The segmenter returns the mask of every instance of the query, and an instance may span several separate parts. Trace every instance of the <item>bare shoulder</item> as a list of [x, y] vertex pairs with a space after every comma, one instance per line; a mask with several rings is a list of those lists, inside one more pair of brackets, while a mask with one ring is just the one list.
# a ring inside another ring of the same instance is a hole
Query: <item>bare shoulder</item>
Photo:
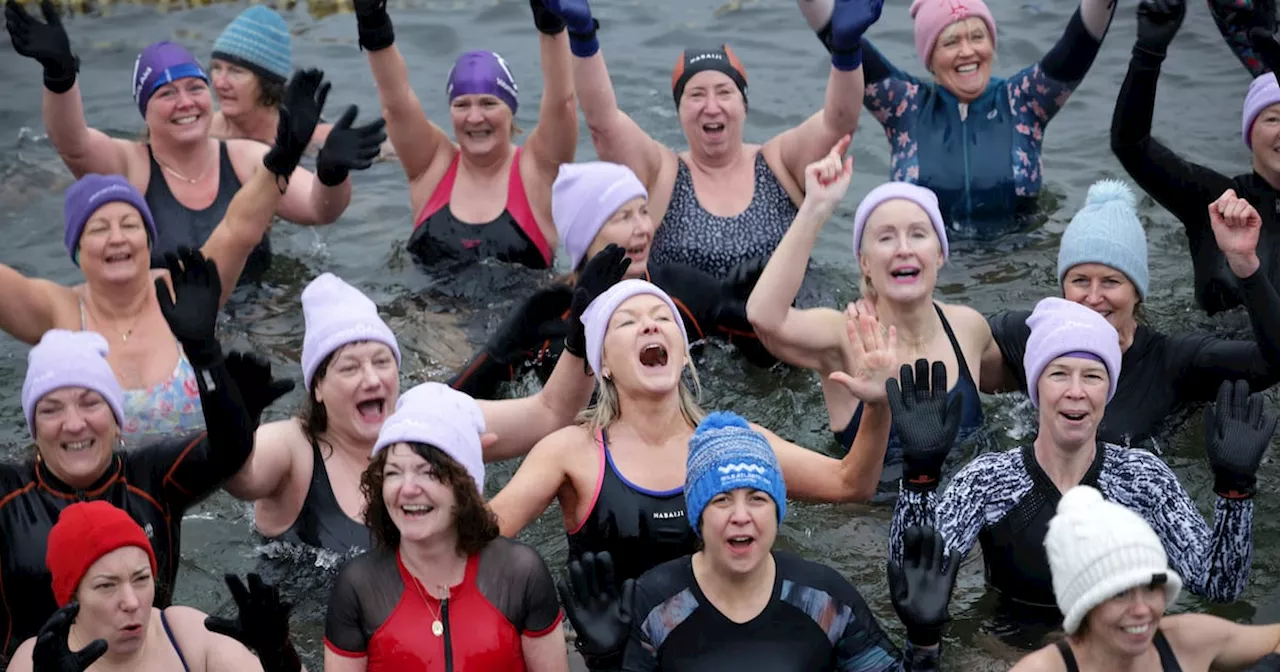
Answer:
[[595, 442], [594, 433], [585, 425], [573, 424], [559, 429], [546, 436], [534, 446], [533, 451], [545, 456], [559, 458], [580, 453], [583, 449], [593, 446]]
[[1175, 651], [1197, 651], [1205, 649], [1214, 642], [1221, 641], [1228, 635], [1227, 631], [1237, 625], [1222, 618], [1206, 614], [1185, 613], [1166, 617], [1160, 620], [1159, 628]]
[[957, 333], [990, 336], [990, 328], [986, 319], [983, 315], [973, 308], [965, 305], [944, 303], [938, 302], [945, 316]]
[[295, 416], [284, 420], [266, 423], [259, 426], [255, 433], [255, 446], [272, 450], [294, 450], [307, 447], [307, 438], [302, 427], [301, 420]]
[[9, 672], [30, 672], [33, 668], [32, 655], [36, 638], [32, 637], [22, 642], [14, 652], [10, 659], [8, 668]]
[[1061, 654], [1054, 645], [1048, 645], [1024, 657], [1009, 672], [1066, 672], [1066, 666]]

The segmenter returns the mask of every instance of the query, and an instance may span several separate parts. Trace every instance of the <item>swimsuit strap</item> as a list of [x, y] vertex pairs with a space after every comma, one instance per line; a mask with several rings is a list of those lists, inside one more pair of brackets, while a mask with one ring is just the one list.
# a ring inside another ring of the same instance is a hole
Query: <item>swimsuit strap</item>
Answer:
[[1066, 670], [1066, 672], [1079, 672], [1079, 668], [1073, 653], [1067, 641], [1064, 639], [1056, 642], [1056, 647], [1063, 658]]
[[181, 649], [171, 629], [164, 610], [160, 610], [160, 615], [161, 621], [166, 634], [170, 642], [182, 663], [185, 672], [190, 672], [190, 668], [186, 661]]

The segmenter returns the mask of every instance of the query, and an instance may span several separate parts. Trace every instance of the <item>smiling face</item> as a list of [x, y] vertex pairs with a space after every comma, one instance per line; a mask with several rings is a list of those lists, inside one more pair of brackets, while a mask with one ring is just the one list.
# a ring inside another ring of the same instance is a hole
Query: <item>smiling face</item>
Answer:
[[869, 279], [878, 296], [898, 302], [911, 302], [931, 295], [936, 285], [938, 269], [944, 264], [941, 243], [927, 213], [918, 204], [902, 199], [887, 200], [875, 209], [868, 218], [860, 243], [859, 261], [862, 274]]
[[1166, 595], [1164, 587], [1159, 585], [1150, 585], [1131, 589], [1113, 597], [1093, 608], [1085, 618], [1085, 633], [1091, 644], [1108, 650], [1120, 657], [1137, 657], [1149, 651], [1154, 637], [1166, 608]]
[[972, 102], [984, 92], [990, 81], [992, 64], [994, 57], [994, 44], [986, 24], [981, 18], [970, 17], [949, 25], [940, 35], [935, 43], [928, 68], [937, 82], [964, 103]]
[[373, 444], [386, 418], [394, 410], [399, 391], [399, 375], [397, 362], [391, 348], [379, 342], [365, 341], [346, 345], [331, 354], [327, 367], [322, 367], [314, 384], [313, 399], [323, 405], [327, 423], [326, 429]]
[[115, 416], [109, 404], [98, 392], [82, 387], [68, 387], [55, 390], [47, 394], [36, 403], [34, 417], [35, 440], [41, 459], [55, 476], [71, 486], [87, 485], [98, 479], [104, 472], [118, 443], [120, 432]]
[[209, 86], [204, 80], [194, 77], [186, 77], [159, 87], [147, 102], [145, 120], [152, 138], [166, 138], [178, 144], [207, 140], [212, 120], [212, 96]]
[[603, 375], [612, 380], [616, 388], [622, 393], [660, 395], [676, 393], [679, 387], [681, 372], [687, 360], [686, 348], [676, 316], [662, 299], [650, 294], [641, 294], [625, 300], [610, 317], [603, 344], [602, 360]]
[[96, 282], [127, 283], [149, 273], [150, 261], [150, 246], [146, 227], [142, 216], [133, 205], [117, 201], [108, 203], [94, 211], [87, 221], [78, 243], [77, 254], [78, 262], [86, 278]]
[[735, 83], [729, 76], [721, 72], [708, 70], [696, 73], [689, 78], [683, 91], [677, 110], [682, 129], [691, 147], [696, 147], [700, 154], [711, 156], [724, 156], [741, 148], [746, 111], [745, 99]]
[[1280, 176], [1280, 102], [1265, 108], [1257, 117], [1250, 131], [1250, 140], [1255, 170], [1261, 174], [1269, 177]]
[[512, 135], [513, 117], [511, 109], [498, 97], [487, 94], [466, 94], [455, 97], [450, 104], [450, 114], [456, 138], [462, 151], [475, 155], [481, 155], [496, 151], [510, 144]]
[[1100, 362], [1091, 359], [1076, 357], [1060, 357], [1050, 362], [1040, 376], [1038, 382], [1040, 434], [1047, 434], [1059, 449], [1083, 448], [1095, 441], [1097, 428], [1105, 412], [1109, 387], [1109, 377], [1106, 367]]
[[583, 262], [591, 259], [610, 244], [616, 244], [626, 249], [628, 257], [631, 261], [626, 273], [626, 278], [636, 278], [643, 277], [647, 269], [647, 261], [655, 227], [649, 214], [646, 199], [638, 197], [629, 201], [616, 211], [604, 224], [593, 240], [583, 257]]
[[1136, 287], [1122, 272], [1109, 266], [1095, 263], [1087, 263], [1074, 266], [1068, 270], [1063, 279], [1063, 298], [1086, 306], [1104, 316], [1117, 331], [1122, 333], [1135, 322], [1135, 310], [1140, 300]]
[[777, 507], [772, 498], [763, 491], [746, 488], [739, 488], [713, 497], [703, 511], [701, 519], [701, 534], [704, 544], [703, 550], [710, 565], [726, 575], [747, 575], [758, 568], [771, 551], [778, 530]]
[[401, 541], [420, 542], [438, 538], [443, 535], [456, 535], [455, 494], [453, 487], [442, 479], [435, 468], [408, 443], [397, 443], [386, 448], [387, 456], [382, 469], [382, 502], [392, 523], [398, 529]]
[[91, 565], [81, 582], [76, 594], [81, 607], [75, 622], [74, 637], [81, 646], [96, 639], [105, 639], [112, 656], [126, 656], [142, 649], [146, 639], [155, 591], [155, 585], [148, 554], [134, 545], [117, 549], [103, 556]]
[[252, 112], [259, 108], [262, 94], [259, 77], [247, 68], [213, 57], [209, 73], [218, 100], [219, 108], [226, 117], [236, 118]]

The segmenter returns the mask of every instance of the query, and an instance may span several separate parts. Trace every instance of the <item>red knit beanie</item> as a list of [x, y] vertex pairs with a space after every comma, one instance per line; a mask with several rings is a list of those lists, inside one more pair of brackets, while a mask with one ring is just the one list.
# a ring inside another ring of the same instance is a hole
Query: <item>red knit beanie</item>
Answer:
[[124, 511], [105, 501], [90, 501], [71, 505], [62, 511], [58, 520], [49, 533], [47, 543], [46, 564], [51, 574], [54, 596], [59, 608], [71, 602], [82, 579], [92, 564], [105, 555], [123, 547], [136, 546], [145, 550], [150, 561], [153, 577], [156, 572], [156, 559], [151, 545], [143, 529]]

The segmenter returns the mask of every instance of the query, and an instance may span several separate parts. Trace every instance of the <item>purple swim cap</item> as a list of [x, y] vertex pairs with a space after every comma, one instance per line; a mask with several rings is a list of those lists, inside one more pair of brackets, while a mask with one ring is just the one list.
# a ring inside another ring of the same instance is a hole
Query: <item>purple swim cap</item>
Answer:
[[458, 96], [470, 94], [489, 94], [497, 97], [507, 104], [514, 116], [518, 108], [518, 88], [510, 71], [502, 57], [492, 51], [470, 51], [460, 55], [451, 69], [447, 81], [446, 92], [451, 103]]
[[148, 101], [158, 88], [166, 84], [180, 79], [193, 77], [201, 79], [208, 83], [209, 79], [197, 60], [183, 47], [173, 42], [164, 41], [150, 44], [139, 55], [135, 63], [132, 81], [132, 94], [144, 119]]

